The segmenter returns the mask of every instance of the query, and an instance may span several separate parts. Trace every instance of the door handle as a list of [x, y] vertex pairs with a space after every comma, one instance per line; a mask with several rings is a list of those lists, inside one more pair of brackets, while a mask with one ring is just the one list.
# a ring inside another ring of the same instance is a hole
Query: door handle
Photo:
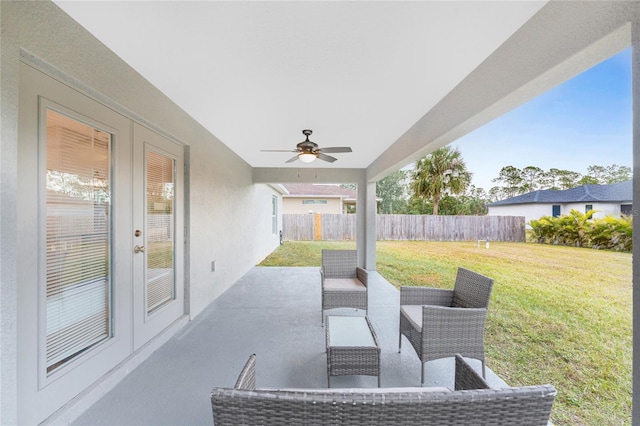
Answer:
[[145, 247], [143, 246], [136, 245], [134, 248], [134, 253], [141, 253], [145, 252]]

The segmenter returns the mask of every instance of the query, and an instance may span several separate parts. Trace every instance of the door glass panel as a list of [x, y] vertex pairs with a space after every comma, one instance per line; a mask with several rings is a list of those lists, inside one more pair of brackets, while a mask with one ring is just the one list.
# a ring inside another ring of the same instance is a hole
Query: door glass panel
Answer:
[[46, 338], [46, 372], [50, 373], [111, 336], [111, 290], [110, 269], [111, 225], [111, 192], [110, 171], [112, 135], [48, 109], [46, 115]]
[[147, 315], [152, 313], [171, 301], [175, 299], [174, 244], [174, 196], [175, 160], [153, 151], [149, 150], [146, 155], [146, 252], [147, 256], [146, 269], [146, 301]]

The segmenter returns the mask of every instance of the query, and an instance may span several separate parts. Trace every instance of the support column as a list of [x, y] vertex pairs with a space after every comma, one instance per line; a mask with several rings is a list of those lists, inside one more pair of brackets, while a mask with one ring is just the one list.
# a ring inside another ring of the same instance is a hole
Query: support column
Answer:
[[376, 211], [377, 207], [376, 202], [376, 186], [375, 182], [367, 182], [364, 173], [357, 183], [357, 205], [356, 209], [357, 221], [357, 235], [356, 239], [358, 254], [358, 265], [370, 271], [377, 269], [376, 268]]
[[366, 215], [367, 219], [365, 233], [366, 231], [366, 248], [365, 269], [372, 271], [376, 271], [376, 252], [377, 230], [377, 221], [376, 182], [368, 182], [366, 185]]

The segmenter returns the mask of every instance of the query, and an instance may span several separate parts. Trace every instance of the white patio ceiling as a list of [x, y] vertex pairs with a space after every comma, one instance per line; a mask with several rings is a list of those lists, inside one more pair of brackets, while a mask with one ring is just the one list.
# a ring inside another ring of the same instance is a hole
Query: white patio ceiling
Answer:
[[[544, 1], [389, 1], [254, 2], [188, 1], [55, 1], [65, 11], [254, 168], [302, 167], [367, 168], [369, 177], [379, 177], [394, 168], [401, 167], [436, 147], [462, 135], [454, 128], [546, 70], [536, 70], [502, 94], [486, 96], [505, 86], [499, 75], [490, 87], [483, 82], [469, 92], [460, 91], [460, 85], [509, 39], [548, 2]], [[522, 53], [535, 43], [564, 43], [551, 34], [559, 28], [558, 21], [537, 25], [513, 51], [521, 51], [518, 59], [505, 58], [491, 62], [493, 67], [517, 65], [522, 70], [556, 65], [562, 53], [550, 65], [539, 59], [548, 56], [545, 49]], [[299, 161], [285, 165], [293, 153], [264, 153], [262, 149], [291, 149], [304, 138], [300, 131], [309, 128], [314, 132], [310, 139], [321, 146], [351, 146], [354, 153], [334, 154], [339, 160], [332, 164], [320, 161], [305, 166]], [[487, 105], [471, 107], [464, 118], [437, 133], [429, 132], [444, 120], [424, 121], [430, 113], [438, 116], [462, 110], [463, 105], [493, 96]], [[434, 112], [446, 96], [450, 97], [456, 87], [462, 102]], [[504, 77], [509, 76], [520, 71], [505, 70]], [[575, 6], [554, 4], [562, 10]], [[437, 139], [447, 132], [458, 135]], [[545, 14], [559, 19], [557, 13]]]

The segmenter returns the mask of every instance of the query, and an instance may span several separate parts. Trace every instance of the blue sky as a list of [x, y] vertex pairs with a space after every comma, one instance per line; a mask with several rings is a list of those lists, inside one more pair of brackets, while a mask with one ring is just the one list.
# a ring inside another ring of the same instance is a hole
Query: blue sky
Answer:
[[615, 164], [632, 167], [632, 116], [631, 49], [629, 48], [510, 112], [457, 140], [452, 145], [458, 148], [473, 176], [472, 184], [487, 191], [496, 184], [490, 181], [496, 177], [503, 166], [511, 165], [516, 167], [537, 166], [546, 171], [551, 168], [564, 169], [586, 174], [588, 165], [607, 165]]

